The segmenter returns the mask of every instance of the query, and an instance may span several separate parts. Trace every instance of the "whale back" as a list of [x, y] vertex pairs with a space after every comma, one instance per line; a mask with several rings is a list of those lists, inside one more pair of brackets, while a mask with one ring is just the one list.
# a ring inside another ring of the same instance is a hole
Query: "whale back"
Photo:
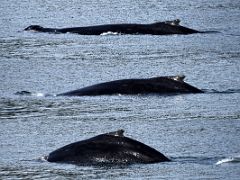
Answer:
[[152, 24], [152, 34], [161, 35], [180, 34], [186, 34], [199, 33], [199, 31], [189, 28], [180, 25], [180, 22], [182, 22], [178, 19], [174, 19], [176, 20], [160, 22], [156, 22]]
[[101, 134], [97, 136], [85, 140], [72, 143], [56, 150], [50, 153], [45, 159], [50, 162], [55, 162], [70, 163], [87, 165], [92, 164], [97, 164], [101, 163], [102, 164], [108, 163], [115, 164], [119, 164], [125, 163], [129, 164], [136, 163], [152, 163], [156, 162], [171, 161], [158, 151], [140, 142], [130, 138], [123, 136], [123, 130], [118, 130], [118, 131]]
[[143, 79], [124, 79], [101, 83], [85, 87], [77, 90], [66, 92], [67, 93], [58, 94], [58, 96], [62, 95], [67, 96], [90, 96], [101, 95], [124, 94], [146, 94], [153, 93], [157, 94], [180, 93], [200, 93], [204, 92], [199, 89], [184, 82], [185, 75], [179, 75], [177, 76], [163, 76], [151, 78]]
[[160, 35], [181, 34], [185, 34], [199, 33], [199, 31], [185, 27], [179, 25], [180, 23], [180, 19], [176, 19], [171, 21], [157, 22], [150, 24], [138, 24], [134, 23], [112, 24], [106, 24], [90, 26], [75, 27], [63, 28], [44, 28], [38, 25], [32, 25], [24, 29], [27, 30], [31, 30], [40, 32], [57, 33], [74, 33], [84, 35], [101, 35], [104, 33], [109, 32], [113, 32], [119, 34], [145, 34]]

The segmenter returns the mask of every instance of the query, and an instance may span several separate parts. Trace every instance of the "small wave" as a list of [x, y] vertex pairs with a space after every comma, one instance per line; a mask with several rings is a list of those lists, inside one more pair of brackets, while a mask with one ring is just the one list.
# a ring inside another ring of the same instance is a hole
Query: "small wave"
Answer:
[[173, 161], [171, 162], [175, 162], [183, 164], [197, 164], [210, 165], [215, 164], [213, 163], [217, 161], [218, 160], [214, 157], [210, 157], [196, 156], [181, 156], [177, 157], [171, 157], [169, 158]]
[[39, 92], [35, 92], [23, 91], [19, 91], [15, 93], [15, 95], [28, 96], [43, 97], [51, 96], [55, 96], [57, 95], [43, 93]]
[[240, 35], [240, 34], [224, 34], [227, 36], [232, 36], [239, 37]]
[[236, 93], [240, 93], [240, 89], [229, 89], [221, 91], [213, 89], [201, 89], [206, 93], [220, 93], [227, 94]]
[[105, 36], [108, 35], [120, 35], [122, 33], [107, 31], [109, 32], [104, 32], [99, 35]]
[[47, 160], [48, 156], [41, 156], [43, 157], [39, 157], [37, 160], [37, 161], [42, 162], [47, 162]]
[[216, 164], [217, 165], [219, 165], [225, 163], [240, 163], [240, 154], [239, 156], [226, 158], [223, 159], [218, 161]]
[[44, 156], [43, 156], [33, 159], [23, 159], [19, 161], [26, 162], [49, 162], [47, 160], [48, 156], [46, 155]]

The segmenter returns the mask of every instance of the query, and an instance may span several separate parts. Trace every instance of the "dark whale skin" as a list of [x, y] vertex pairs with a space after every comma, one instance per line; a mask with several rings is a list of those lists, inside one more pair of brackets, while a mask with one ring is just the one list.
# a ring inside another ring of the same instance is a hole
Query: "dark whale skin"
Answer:
[[180, 20], [177, 20], [179, 19], [171, 21], [159, 22], [148, 24], [109, 24], [90, 26], [81, 27], [61, 28], [45, 28], [41, 26], [37, 25], [31, 25], [24, 29], [26, 31], [49, 32], [47, 33], [74, 33], [82, 35], [100, 35], [107, 32], [115, 32], [121, 34], [141, 34], [162, 35], [181, 34], [188, 35], [186, 34], [201, 33], [203, 32], [196, 30], [179, 25]]
[[46, 158], [47, 162], [66, 163], [70, 163], [83, 165], [106, 164], [123, 164], [146, 163], [153, 163], [169, 161], [171, 160], [158, 151], [140, 142], [130, 138], [123, 136], [123, 130], [119, 130], [119, 131], [103, 134], [85, 140], [72, 143], [56, 150], [50, 153]]
[[94, 85], [86, 87], [80, 89], [58, 94], [58, 96], [93, 96], [102, 95], [123, 94], [127, 94], [131, 95], [136, 94], [147, 94], [151, 93], [158, 94], [184, 93], [203, 93], [203, 91], [199, 89], [184, 82], [183, 80], [185, 76], [164, 76], [160, 77], [157, 77], [145, 79], [124, 79], [101, 83]]

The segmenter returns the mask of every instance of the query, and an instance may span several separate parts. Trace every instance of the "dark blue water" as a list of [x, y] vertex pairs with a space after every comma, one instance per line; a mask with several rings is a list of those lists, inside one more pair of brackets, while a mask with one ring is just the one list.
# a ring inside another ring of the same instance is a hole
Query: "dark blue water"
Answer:
[[[84, 179], [186, 179], [238, 179], [240, 175], [240, 165], [239, 161], [240, 151], [240, 49], [240, 5], [238, 1], [225, 0], [219, 1], [181, 1], [177, 0], [159, 1], [79, 1], [75, 0], [65, 1], [27, 1], [5, 0], [0, 4], [0, 166], [0, 179], [38, 179], [42, 178], [51, 179], [55, 178]], [[174, 161], [147, 165], [118, 166], [106, 167], [80, 166], [50, 163], [39, 160], [42, 156], [66, 144], [91, 137], [103, 133], [116, 130], [121, 128], [125, 130], [126, 135], [138, 140], [155, 148]], [[96, 83], [125, 78], [141, 78], [184, 74], [187, 82], [208, 92], [203, 94], [190, 94], [167, 96], [147, 95], [127, 96], [121, 95], [90, 97], [66, 97], [18, 96], [13, 94], [18, 91], [27, 90], [33, 92], [56, 94]], [[32, 24], [37, 24], [47, 27], [63, 27], [80, 26], [113, 23], [151, 23], [157, 21], [173, 20], [177, 18], [182, 19], [181, 25], [204, 31], [211, 30], [217, 31], [221, 33], [162, 36], [140, 35], [123, 35], [85, 36], [70, 34], [48, 34], [28, 32], [22, 30]]]

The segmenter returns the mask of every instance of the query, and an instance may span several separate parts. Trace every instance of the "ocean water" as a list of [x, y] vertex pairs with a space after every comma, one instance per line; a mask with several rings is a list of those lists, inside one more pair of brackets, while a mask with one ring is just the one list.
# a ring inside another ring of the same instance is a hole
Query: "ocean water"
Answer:
[[[50, 1], [39, 0], [33, 1], [3, 0], [0, 5], [0, 145], [0, 179], [166, 179], [240, 179], [240, 165], [239, 161], [240, 149], [240, 28], [240, 5], [238, 1], [223, 0], [219, 1], [195, 1], [177, 0], [159, 1], [155, 0], [131, 1], [79, 1], [75, 0], [63, 1], [56, 0]], [[43, 156], [64, 145], [118, 129], [125, 129], [125, 135], [147, 144], [163, 153], [173, 161], [169, 162], [144, 165], [140, 164], [125, 166], [80, 166], [65, 164], [50, 163], [40, 160]], [[144, 78], [179, 74], [184, 74], [188, 83], [206, 91], [204, 94], [152, 95], [121, 95], [85, 97], [23, 96], [15, 95], [16, 92], [25, 90], [45, 94], [56, 94], [101, 82], [127, 78]], [[158, 21], [172, 20], [179, 18], [182, 25], [195, 29], [205, 31], [219, 31], [219, 33], [203, 34], [158, 36], [146, 35], [120, 35], [108, 34], [101, 36], [84, 36], [73, 34], [48, 34], [22, 31], [29, 25], [36, 24], [46, 27], [71, 27], [115, 23], [150, 23]]]

